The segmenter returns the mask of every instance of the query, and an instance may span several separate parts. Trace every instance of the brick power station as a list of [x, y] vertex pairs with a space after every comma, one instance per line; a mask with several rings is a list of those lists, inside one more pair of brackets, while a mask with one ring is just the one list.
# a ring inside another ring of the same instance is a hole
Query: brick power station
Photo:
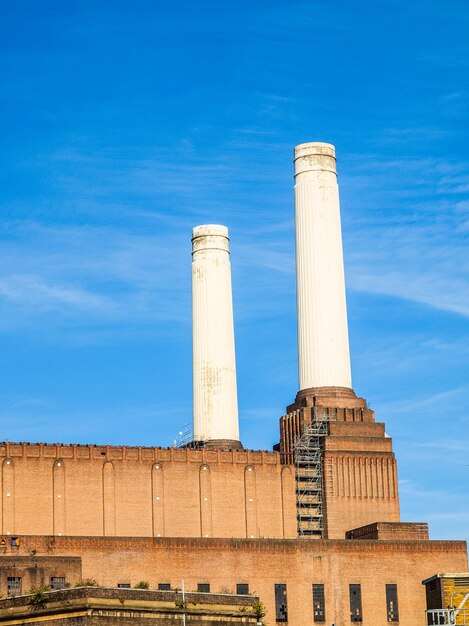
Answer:
[[426, 523], [400, 523], [397, 469], [391, 439], [364, 400], [352, 390], [335, 151], [331, 144], [307, 143], [295, 148], [295, 197], [299, 374], [299, 390], [280, 422], [279, 444], [271, 451], [244, 450], [239, 435], [228, 229], [221, 225], [204, 225], [193, 229], [193, 362], [194, 420], [193, 439], [180, 448], [163, 448], [13, 443], [0, 444], [2, 466], [1, 513], [0, 594], [17, 595], [45, 583], [58, 587], [91, 578], [106, 587], [128, 587], [147, 579], [153, 589], [180, 588], [182, 580], [189, 591], [253, 593], [265, 604], [267, 626], [284, 623], [296, 626], [319, 623], [342, 626], [355, 622], [376, 626], [397, 622], [403, 626], [425, 625], [425, 590], [421, 582], [440, 572], [465, 572], [468, 566], [465, 541], [429, 541]]

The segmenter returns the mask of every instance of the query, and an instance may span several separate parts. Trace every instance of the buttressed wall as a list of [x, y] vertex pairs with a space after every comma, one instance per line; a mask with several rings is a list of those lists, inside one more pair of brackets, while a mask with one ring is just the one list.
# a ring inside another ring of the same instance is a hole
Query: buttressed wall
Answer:
[[76, 446], [8, 443], [0, 446], [2, 474], [1, 526], [3, 535], [147, 536], [202, 537], [292, 537], [296, 536], [295, 521], [294, 477], [291, 467], [281, 466], [279, 453], [259, 451], [232, 451], [160, 448]]
[[352, 390], [343, 388], [320, 388], [298, 393], [295, 403], [287, 408], [287, 414], [280, 419], [280, 454], [285, 463], [294, 463], [294, 442], [308, 426], [318, 420], [324, 420], [327, 430], [321, 444], [324, 519], [323, 538], [336, 539], [344, 538], [346, 531], [377, 521], [397, 522], [400, 518], [396, 460], [392, 448], [392, 440], [385, 432], [384, 424], [374, 422], [374, 412], [368, 408], [364, 398], [358, 398]]

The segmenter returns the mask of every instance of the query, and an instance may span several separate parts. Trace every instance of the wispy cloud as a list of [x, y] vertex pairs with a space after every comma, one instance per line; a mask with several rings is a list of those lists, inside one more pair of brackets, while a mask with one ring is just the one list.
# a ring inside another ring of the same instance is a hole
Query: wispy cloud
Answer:
[[[438, 441], [420, 442], [413, 443], [416, 448], [422, 448], [432, 450], [438, 449], [439, 450], [445, 450], [449, 452], [460, 452], [469, 453], [469, 441], [458, 441], [438, 439]], [[468, 468], [469, 466], [469, 459], [468, 461]]]
[[158, 320], [189, 321], [190, 308], [182, 304], [188, 300], [190, 258], [178, 232], [149, 235], [127, 233], [115, 228], [106, 227], [72, 226], [67, 227], [47, 226], [36, 223], [19, 223], [10, 229], [0, 244], [3, 260], [3, 274], [0, 278], [0, 304], [2, 308], [2, 325], [10, 327], [28, 321], [39, 321], [52, 312], [56, 324], [58, 317], [70, 325], [75, 317], [82, 326], [86, 315], [89, 322], [97, 319], [115, 324], [133, 321], [157, 323]]
[[[362, 219], [358, 222], [350, 222], [344, 236], [346, 255], [348, 285], [351, 290], [400, 298], [437, 309], [469, 317], [469, 258], [467, 254], [468, 239], [465, 232], [464, 201], [463, 196], [469, 187], [466, 163], [450, 163], [433, 159], [412, 158], [396, 159], [371, 161], [372, 176], [365, 178], [358, 172], [348, 180], [350, 187], [346, 197], [354, 212], [360, 212]], [[365, 201], [365, 211], [356, 205], [355, 194]], [[378, 185], [387, 178], [386, 194], [382, 193]], [[383, 212], [389, 215], [383, 223]]]
[[78, 310], [88, 310], [111, 313], [113, 308], [111, 300], [96, 293], [92, 293], [83, 289], [57, 285], [49, 285], [36, 276], [26, 275], [12, 275], [5, 279], [0, 279], [0, 297], [17, 305], [28, 307], [39, 307], [44, 310], [70, 308]]
[[[436, 412], [441, 412], [441, 407], [449, 408], [451, 402], [465, 396], [469, 393], [469, 385], [466, 384], [459, 387], [432, 394], [427, 393], [423, 396], [416, 398], [407, 397], [400, 401], [386, 403], [381, 405], [381, 410], [394, 414], [400, 414], [411, 413], [417, 411], [422, 411], [430, 407]], [[428, 411], [424, 414], [428, 417]]]

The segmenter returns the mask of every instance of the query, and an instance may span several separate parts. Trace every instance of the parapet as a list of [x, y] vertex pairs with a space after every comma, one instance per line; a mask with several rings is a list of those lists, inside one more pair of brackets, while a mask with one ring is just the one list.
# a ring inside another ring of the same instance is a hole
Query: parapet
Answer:
[[120, 460], [142, 462], [178, 462], [250, 464], [280, 465], [280, 456], [277, 452], [262, 450], [233, 449], [227, 450], [185, 447], [158, 447], [97, 445], [64, 444], [16, 442], [0, 442], [0, 459], [35, 458], [95, 460], [100, 459], [104, 462]]

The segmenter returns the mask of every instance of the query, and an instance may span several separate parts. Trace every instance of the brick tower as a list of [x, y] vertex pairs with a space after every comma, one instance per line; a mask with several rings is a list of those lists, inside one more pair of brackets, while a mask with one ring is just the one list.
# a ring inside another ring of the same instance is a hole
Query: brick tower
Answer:
[[346, 530], [378, 521], [399, 521], [399, 508], [396, 461], [392, 449], [392, 440], [385, 434], [384, 424], [375, 422], [374, 413], [363, 399], [352, 390], [339, 202], [335, 153], [334, 145], [322, 143], [306, 143], [295, 147], [295, 204], [299, 379], [299, 391], [293, 404], [287, 407], [287, 414], [280, 419], [280, 450], [284, 464], [295, 464], [297, 519], [297, 534], [318, 538], [344, 538]]

